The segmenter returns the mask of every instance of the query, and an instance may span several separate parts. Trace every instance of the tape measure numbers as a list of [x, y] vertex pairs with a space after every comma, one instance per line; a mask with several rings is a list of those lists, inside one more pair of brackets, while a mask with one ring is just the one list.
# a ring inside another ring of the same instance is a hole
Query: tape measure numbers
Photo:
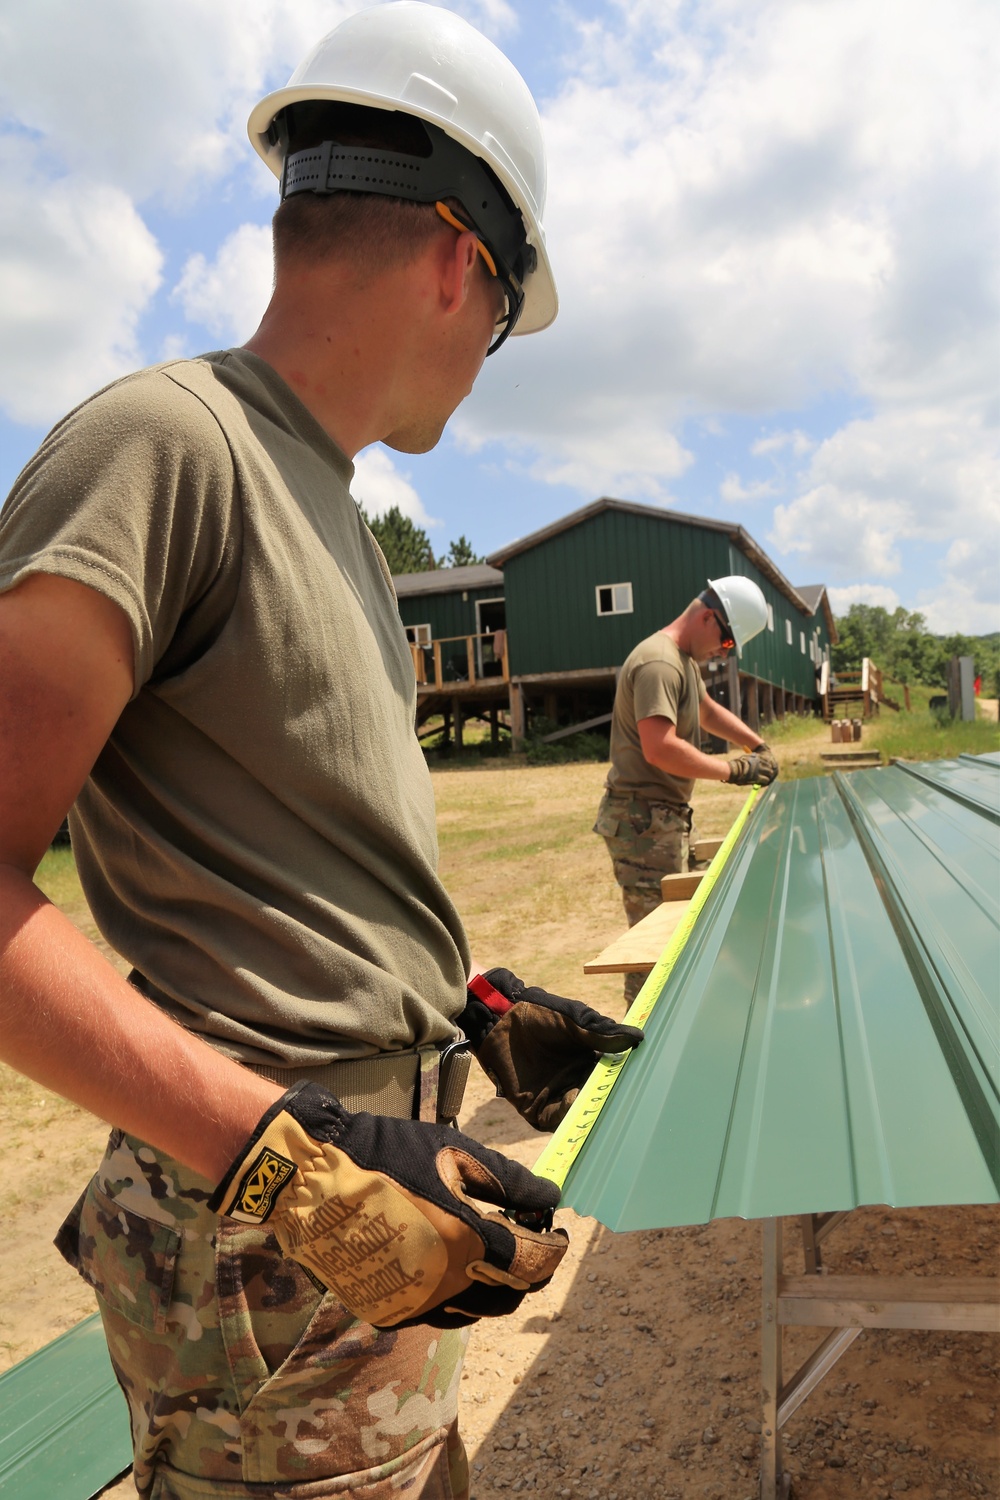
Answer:
[[[601, 1056], [585, 1085], [532, 1170], [562, 1187], [573, 1164], [631, 1055], [630, 1051]], [[650, 973], [625, 1017], [625, 1023], [643, 1028], [651, 1014], [703, 907], [720, 875], [761, 792], [762, 787], [754, 787], [716, 854], [690, 902], [688, 909], [659, 960]]]

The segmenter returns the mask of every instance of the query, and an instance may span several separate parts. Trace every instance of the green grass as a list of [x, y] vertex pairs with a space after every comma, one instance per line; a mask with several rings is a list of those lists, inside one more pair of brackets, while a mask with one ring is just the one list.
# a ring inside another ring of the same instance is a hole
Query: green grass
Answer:
[[822, 720], [811, 714], [807, 715], [787, 714], [784, 719], [777, 719], [768, 725], [761, 724], [760, 734], [771, 747], [783, 746], [793, 746], [798, 742], [815, 736], [822, 727]]
[[34, 876], [35, 882], [50, 901], [63, 908], [72, 908], [82, 904], [84, 900], [71, 848], [66, 844], [48, 849]]
[[1000, 731], [997, 724], [982, 720], [971, 722], [942, 720], [928, 710], [915, 710], [910, 713], [895, 714], [883, 712], [876, 722], [865, 728], [865, 739], [877, 747], [884, 759], [895, 758], [920, 761], [954, 758], [960, 754], [982, 754], [1000, 750]]

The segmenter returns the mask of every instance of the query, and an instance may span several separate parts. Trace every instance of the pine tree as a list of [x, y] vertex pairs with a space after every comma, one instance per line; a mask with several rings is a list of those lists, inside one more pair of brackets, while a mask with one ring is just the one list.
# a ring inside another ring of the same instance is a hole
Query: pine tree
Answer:
[[449, 567], [466, 567], [484, 563], [484, 557], [475, 553], [470, 542], [463, 534], [459, 536], [458, 540], [450, 543], [447, 559], [443, 561], [443, 565]]
[[438, 566], [427, 534], [394, 505], [381, 516], [369, 517], [363, 507], [359, 506], [363, 518], [378, 542], [392, 575], [415, 573], [431, 570]]

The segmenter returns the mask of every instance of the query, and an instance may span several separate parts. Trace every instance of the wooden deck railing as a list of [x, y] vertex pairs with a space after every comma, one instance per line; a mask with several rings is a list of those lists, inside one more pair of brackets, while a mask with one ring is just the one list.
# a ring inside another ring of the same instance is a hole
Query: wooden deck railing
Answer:
[[825, 720], [837, 716], [836, 708], [850, 702], [860, 702], [863, 706], [863, 717], [869, 718], [878, 713], [880, 705], [886, 701], [883, 691], [883, 673], [870, 658], [865, 657], [860, 671], [842, 671], [832, 674], [827, 663], [823, 661], [820, 678], [820, 690]]
[[[451, 686], [493, 679], [509, 682], [509, 668], [506, 630], [477, 634], [434, 639], [427, 645], [410, 644], [417, 684], [445, 691]], [[444, 662], [462, 656], [459, 651], [443, 653], [442, 648], [462, 642], [465, 646], [465, 676], [447, 679], [444, 675]], [[500, 673], [486, 672], [485, 667], [500, 665]]]

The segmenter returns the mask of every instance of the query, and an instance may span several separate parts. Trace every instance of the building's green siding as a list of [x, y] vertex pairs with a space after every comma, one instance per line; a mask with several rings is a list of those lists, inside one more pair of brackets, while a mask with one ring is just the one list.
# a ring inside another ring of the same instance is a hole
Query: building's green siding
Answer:
[[[810, 637], [818, 625], [820, 650], [828, 643], [822, 613], [810, 619], [765, 578], [725, 534], [659, 515], [644, 515], [607, 509], [505, 561], [504, 572], [511, 673], [516, 676], [620, 665], [637, 642], [674, 618], [711, 578], [736, 572], [757, 581], [773, 611], [775, 625], [750, 642], [740, 662], [740, 670], [810, 698], [815, 695], [814, 663], [809, 654]], [[632, 584], [633, 613], [607, 616], [597, 615], [596, 586], [627, 582]], [[792, 622], [793, 640], [786, 644], [786, 620]], [[806, 652], [801, 651], [800, 631], [806, 634]]]
[[429, 624], [434, 639], [476, 634], [476, 600], [503, 598], [505, 594], [504, 584], [500, 582], [486, 587], [472, 590], [449, 593], [440, 592], [423, 595], [407, 595], [399, 599], [399, 612], [404, 625]]

